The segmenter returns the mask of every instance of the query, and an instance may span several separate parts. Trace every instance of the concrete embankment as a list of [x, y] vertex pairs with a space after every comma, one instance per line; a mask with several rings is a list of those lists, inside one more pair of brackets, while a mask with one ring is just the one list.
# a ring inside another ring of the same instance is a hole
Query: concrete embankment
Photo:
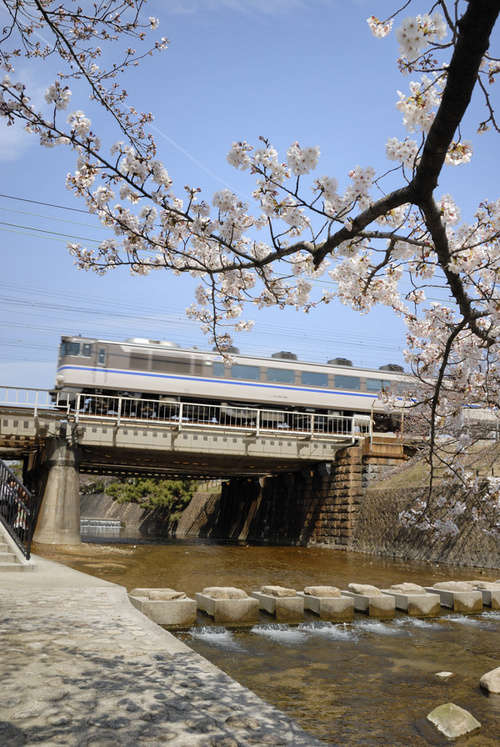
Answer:
[[248, 745], [321, 745], [319, 741], [303, 731], [282, 713], [254, 695], [132, 607], [124, 588], [36, 556], [37, 571], [30, 573], [0, 573], [0, 625], [3, 649], [0, 688], [0, 744], [12, 747], [35, 744], [50, 747], [57, 745], [108, 747], [167, 744], [177, 747], [240, 747]]

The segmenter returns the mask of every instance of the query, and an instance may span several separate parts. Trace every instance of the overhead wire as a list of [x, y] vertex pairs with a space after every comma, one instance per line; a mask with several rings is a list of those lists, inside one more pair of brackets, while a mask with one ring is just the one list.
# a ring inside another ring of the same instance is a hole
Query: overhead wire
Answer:
[[[52, 234], [53, 236], [62, 237], [66, 240], [70, 238], [90, 244], [100, 244], [100, 239], [88, 238], [66, 234], [56, 231], [48, 231], [45, 229], [41, 229], [0, 222], [0, 226], [10, 226], [23, 229], [31, 228], [31, 230], [38, 232]], [[0, 198], [4, 198], [28, 203], [77, 212], [89, 216], [88, 210], [68, 207], [64, 205], [56, 205], [52, 203], [44, 202], [37, 200], [32, 200], [22, 197], [16, 197], [12, 195], [5, 195], [0, 193]], [[79, 223], [75, 221], [69, 221], [62, 218], [54, 218], [53, 216], [25, 213], [0, 206], [0, 210], [6, 210], [48, 220], [56, 220], [62, 222], [97, 230], [109, 231], [112, 230], [100, 224], [95, 226], [90, 226], [86, 223]], [[311, 278], [310, 281], [313, 285], [320, 285], [335, 286], [334, 282], [325, 278]], [[442, 301], [442, 298], [428, 296], [428, 301]], [[408, 282], [402, 281], [402, 285], [410, 285]], [[153, 254], [157, 251], [152, 249]]]
[[[178, 312], [167, 311], [164, 306], [148, 306], [148, 313], [144, 315], [144, 306], [129, 300], [123, 312], [123, 298], [108, 298], [98, 295], [81, 297], [76, 308], [74, 294], [66, 293], [60, 288], [44, 288], [17, 285], [15, 289], [8, 283], [0, 283], [0, 289], [9, 290], [8, 295], [0, 296], [0, 303], [17, 315], [17, 321], [3, 321], [0, 326], [28, 330], [51, 335], [61, 335], [60, 318], [64, 316], [64, 324], [91, 330], [95, 327], [95, 318], [104, 325], [101, 335], [97, 330], [90, 336], [123, 339], [123, 326], [127, 329], [126, 337], [136, 333], [134, 330], [174, 326], [176, 332], [187, 338], [186, 346], [195, 339], [197, 344], [201, 334], [198, 323], [188, 319]], [[403, 348], [381, 335], [367, 337], [336, 329], [321, 330], [315, 327], [303, 336], [293, 324], [287, 331], [286, 325], [261, 322], [255, 330], [247, 348], [254, 349], [258, 346], [271, 349], [275, 346], [276, 334], [278, 330], [281, 344], [299, 344], [316, 351], [315, 356], [324, 358], [326, 344], [331, 349], [344, 347], [361, 352], [365, 358], [373, 360], [383, 352], [400, 356]], [[88, 244], [99, 244], [98, 239], [90, 239], [54, 230], [22, 226], [12, 223], [0, 222], [0, 229], [55, 241], [79, 240]], [[53, 209], [88, 215], [87, 210], [0, 193], [0, 198], [27, 203]], [[49, 220], [94, 229], [105, 230], [100, 225], [94, 226], [49, 215], [43, 215], [1, 207], [1, 209], [43, 220]], [[0, 345], [9, 347], [22, 346], [26, 342], [6, 339], [0, 340]], [[23, 324], [22, 320], [36, 312], [37, 324]], [[33, 350], [47, 350], [42, 343], [30, 345]], [[318, 279], [315, 284], [332, 285], [330, 280]], [[272, 344], [261, 342], [267, 336], [272, 336]], [[76, 330], [64, 329], [64, 333], [71, 334]], [[26, 303], [26, 294], [32, 300]]]
[[80, 208], [75, 208], [36, 200], [0, 193], [0, 198], [40, 205], [48, 207], [82, 213], [88, 215], [88, 211]]
[[[129, 320], [131, 315], [140, 314], [142, 319], [154, 322], [159, 319], [168, 321], [173, 319], [185, 321], [186, 325], [198, 330], [198, 324], [188, 319], [178, 311], [160, 306], [148, 305], [148, 313], [145, 315], [143, 305], [127, 299], [127, 306], [124, 312], [121, 300], [86, 294], [84, 298], [80, 298], [76, 309], [74, 295], [61, 289], [42, 290], [32, 286], [19, 286], [18, 290], [21, 295], [18, 299], [13, 295], [11, 285], [0, 282], [0, 301], [10, 305], [15, 305], [27, 311], [26, 304], [26, 294], [32, 299], [29, 308], [34, 308], [80, 315], [83, 307], [87, 315], [102, 317], [104, 309], [106, 317]], [[340, 329], [330, 330], [323, 330], [316, 328], [310, 333], [323, 340], [342, 339], [353, 342], [353, 335], [351, 331], [344, 331]], [[264, 322], [258, 326], [267, 332], [276, 333], [277, 329], [282, 330], [282, 325]], [[383, 344], [387, 338], [383, 335], [370, 335], [370, 341], [375, 345]], [[34, 300], [35, 295], [48, 298], [50, 300]], [[7, 290], [9, 295], [2, 295]], [[292, 332], [297, 332], [295, 327]]]

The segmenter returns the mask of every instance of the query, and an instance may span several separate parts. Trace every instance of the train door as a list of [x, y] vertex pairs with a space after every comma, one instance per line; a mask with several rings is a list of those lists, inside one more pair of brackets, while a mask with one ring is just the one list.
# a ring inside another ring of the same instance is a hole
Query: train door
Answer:
[[94, 383], [96, 388], [103, 388], [107, 385], [108, 375], [108, 352], [105, 346], [99, 343], [96, 343], [96, 356], [94, 370]]

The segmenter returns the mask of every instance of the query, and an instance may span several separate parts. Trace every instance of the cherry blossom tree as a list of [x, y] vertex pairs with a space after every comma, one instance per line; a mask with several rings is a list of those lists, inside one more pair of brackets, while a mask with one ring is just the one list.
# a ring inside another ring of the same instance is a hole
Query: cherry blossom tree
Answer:
[[[158, 269], [190, 274], [199, 281], [189, 314], [200, 322], [222, 351], [231, 344], [228, 325], [239, 331], [253, 326], [243, 313], [248, 305], [310, 308], [335, 298], [365, 314], [376, 304], [388, 306], [407, 323], [407, 362], [420, 383], [418, 396], [413, 393], [410, 405], [428, 425], [431, 467], [439, 461], [474, 494], [472, 519], [488, 519], [490, 531], [499, 531], [500, 485], [489, 479], [486, 492], [465, 464], [472, 437], [463, 426], [473, 407], [494, 415], [499, 407], [500, 387], [498, 345], [500, 326], [500, 199], [479, 204], [473, 222], [465, 223], [451, 195], [436, 195], [439, 175], [446, 164], [455, 167], [468, 162], [473, 154], [472, 142], [461, 137], [461, 125], [475, 88], [484, 98], [484, 119], [477, 123], [477, 132], [500, 131], [491, 94], [500, 63], [488, 46], [500, 9], [500, 0], [409, 1], [383, 21], [373, 16], [367, 21], [374, 36], [385, 37], [395, 28], [405, 92], [397, 92], [397, 105], [409, 135], [402, 141], [390, 136], [385, 146], [390, 168], [379, 176], [370, 167], [353, 166], [347, 190], [340, 192], [336, 177], [314, 175], [320, 160], [320, 147], [292, 144], [283, 158], [264, 136], [256, 147], [246, 142], [233, 142], [226, 159], [236, 170], [249, 172], [256, 182], [251, 207], [226, 188], [206, 199], [196, 185], [176, 191], [147, 126], [153, 115], [134, 110], [119, 82], [120, 75], [143, 58], [168, 46], [165, 37], [149, 43], [159, 23], [145, 14], [145, 0], [99, 0], [79, 6], [71, 0], [2, 0], [8, 19], [3, 28], [0, 59], [6, 74], [0, 85], [0, 114], [7, 126], [22, 125], [47, 148], [66, 144], [76, 152], [76, 169], [67, 179], [67, 186], [115, 234], [93, 251], [74, 243], [69, 248], [78, 266], [101, 274], [124, 265], [141, 276]], [[45, 93], [46, 108], [33, 107], [29, 92], [14, 70], [17, 58], [39, 62], [56, 56], [65, 67]], [[432, 477], [429, 499], [408, 510], [401, 519], [445, 534], [457, 531], [455, 518], [464, 511], [462, 502], [438, 497], [439, 519], [431, 518]], [[84, 85], [120, 133], [117, 143], [103, 142], [83, 109], [73, 107], [72, 88]], [[314, 297], [312, 281], [326, 275], [337, 289]], [[428, 302], [428, 289], [443, 288], [450, 302]], [[446, 446], [452, 434], [459, 434], [448, 454]], [[411, 292], [402, 291], [403, 281], [411, 283]]]

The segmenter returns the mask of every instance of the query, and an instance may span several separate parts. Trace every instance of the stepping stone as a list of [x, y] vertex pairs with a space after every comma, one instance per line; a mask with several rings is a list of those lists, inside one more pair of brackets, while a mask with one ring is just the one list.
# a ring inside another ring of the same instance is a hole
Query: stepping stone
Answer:
[[351, 597], [343, 596], [337, 587], [323, 587], [308, 587], [302, 592], [298, 592], [299, 596], [303, 597], [304, 603], [304, 609], [312, 612], [318, 616], [321, 620], [325, 620], [333, 622], [340, 622], [353, 619], [354, 609], [354, 601]]
[[170, 589], [136, 588], [129, 593], [129, 598], [133, 606], [154, 622], [167, 627], [188, 628], [196, 622], [197, 610], [197, 605], [195, 600], [188, 598], [184, 592], [180, 592]]
[[451, 609], [455, 612], [466, 614], [477, 614], [483, 612], [483, 598], [481, 592], [474, 589], [470, 583], [466, 582], [440, 582], [431, 587], [425, 587], [426, 591], [430, 593], [439, 595], [441, 606]]
[[206, 613], [218, 624], [239, 625], [252, 625], [258, 622], [259, 608], [258, 602], [243, 590], [232, 587], [207, 587], [200, 593], [196, 593], [195, 598], [198, 609]]
[[376, 587], [370, 585], [354, 584], [349, 584], [348, 590], [342, 590], [343, 595], [352, 597], [354, 601], [354, 610], [380, 619], [388, 619], [394, 617], [395, 613], [395, 598], [389, 595], [383, 594], [381, 590]]
[[500, 582], [491, 582], [479, 580], [474, 580], [469, 582], [477, 590], [481, 591], [483, 601], [483, 605], [489, 607], [493, 610], [500, 610]]
[[263, 586], [259, 592], [252, 592], [252, 596], [257, 600], [259, 609], [264, 611], [273, 616], [277, 621], [291, 623], [304, 621], [304, 597], [297, 594], [295, 590], [277, 586]]
[[438, 595], [429, 593], [422, 587], [416, 584], [402, 583], [403, 584], [394, 585], [387, 589], [382, 590], [384, 594], [392, 595], [394, 597], [396, 609], [403, 611], [412, 616], [425, 617], [438, 615], [441, 610], [441, 603]]

